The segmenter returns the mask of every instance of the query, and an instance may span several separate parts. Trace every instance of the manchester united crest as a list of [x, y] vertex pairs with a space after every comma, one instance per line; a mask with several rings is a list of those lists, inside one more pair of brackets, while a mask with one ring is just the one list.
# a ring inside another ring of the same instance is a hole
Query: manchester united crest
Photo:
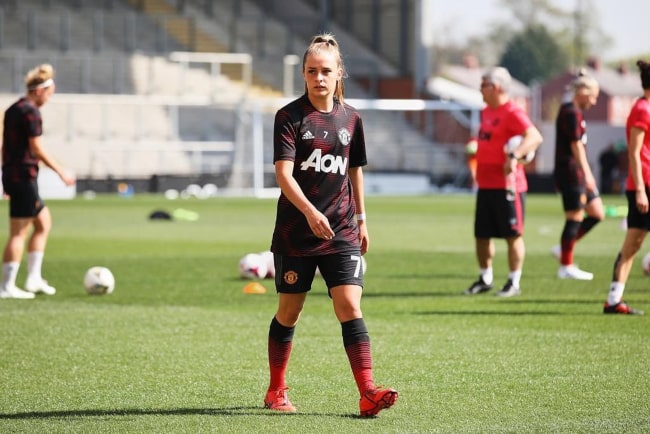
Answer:
[[340, 128], [337, 132], [338, 138], [342, 145], [346, 146], [350, 143], [351, 137], [351, 135], [349, 131], [345, 128]]
[[286, 272], [283, 277], [285, 282], [288, 284], [295, 284], [298, 279], [298, 275], [295, 271], [291, 270]]

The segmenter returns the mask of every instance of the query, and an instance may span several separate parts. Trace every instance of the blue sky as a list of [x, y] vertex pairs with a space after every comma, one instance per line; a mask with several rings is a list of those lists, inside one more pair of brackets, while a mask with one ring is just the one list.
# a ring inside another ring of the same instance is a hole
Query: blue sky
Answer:
[[[583, 0], [583, 4], [592, 3], [597, 11], [602, 29], [613, 41], [612, 47], [600, 55], [604, 61], [650, 53], [650, 0]], [[496, 20], [507, 21], [510, 16], [507, 10], [501, 9], [499, 0], [431, 0], [432, 4], [434, 32], [432, 36], [440, 42], [450, 42], [463, 43], [468, 37], [481, 35], [486, 32], [485, 28], [487, 24]], [[555, 4], [565, 9], [574, 9], [580, 0], [552, 0]]]

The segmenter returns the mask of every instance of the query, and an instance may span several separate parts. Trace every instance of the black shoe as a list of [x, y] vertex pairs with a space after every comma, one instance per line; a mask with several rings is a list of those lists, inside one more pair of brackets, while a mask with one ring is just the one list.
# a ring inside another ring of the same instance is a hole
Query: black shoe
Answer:
[[632, 308], [622, 301], [618, 303], [611, 305], [605, 303], [603, 310], [603, 313], [608, 314], [623, 314], [638, 315], [642, 315], [645, 313], [640, 310]]
[[465, 295], [472, 295], [479, 294], [485, 292], [486, 292], [492, 289], [492, 285], [487, 284], [483, 281], [482, 277], [478, 277], [480, 278], [476, 281], [467, 289], [464, 292]]
[[509, 278], [508, 280], [501, 290], [499, 290], [496, 294], [495, 292], [495, 296], [502, 297], [511, 297], [516, 296], [521, 294], [521, 292], [520, 288], [514, 286], [512, 281]]

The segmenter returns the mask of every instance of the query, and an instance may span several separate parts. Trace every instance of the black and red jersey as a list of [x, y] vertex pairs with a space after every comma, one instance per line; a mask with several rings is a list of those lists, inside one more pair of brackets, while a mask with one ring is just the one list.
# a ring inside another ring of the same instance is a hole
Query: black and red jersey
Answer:
[[6, 110], [4, 116], [4, 121], [2, 155], [2, 170], [4, 179], [10, 179], [15, 182], [33, 180], [37, 179], [39, 159], [30, 151], [29, 138], [42, 135], [42, 118], [39, 108], [23, 96]]
[[312, 106], [307, 96], [303, 95], [276, 112], [274, 128], [274, 163], [280, 160], [294, 161], [293, 176], [310, 202], [327, 217], [336, 236], [331, 240], [322, 240], [313, 234], [303, 214], [282, 193], [278, 199], [276, 219], [271, 248], [274, 253], [290, 256], [312, 256], [359, 251], [358, 227], [354, 218], [355, 209], [348, 169], [367, 165], [364, 134], [361, 117], [353, 107], [335, 102], [333, 110], [324, 114]]
[[571, 142], [581, 141], [585, 147], [587, 144], [586, 123], [584, 119], [582, 111], [572, 102], [568, 102], [561, 106], [556, 119], [556, 136], [554, 166], [554, 177], [556, 184], [560, 187], [571, 185], [580, 185], [585, 183], [585, 175], [583, 170], [573, 154], [571, 146]]

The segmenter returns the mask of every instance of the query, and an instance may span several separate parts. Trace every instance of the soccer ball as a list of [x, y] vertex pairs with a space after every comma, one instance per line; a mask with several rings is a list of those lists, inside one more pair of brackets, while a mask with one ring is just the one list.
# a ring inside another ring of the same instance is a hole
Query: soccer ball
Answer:
[[[519, 135], [518, 136], [514, 136], [510, 138], [504, 147], [504, 153], [507, 154], [516, 150], [523, 140], [523, 136]], [[523, 157], [518, 160], [519, 163], [524, 165], [530, 163], [535, 157], [535, 151], [531, 151]]]
[[259, 254], [265, 262], [266, 263], [267, 271], [265, 276], [264, 277], [269, 279], [275, 277], [275, 273], [274, 256], [272, 252], [270, 251], [264, 251], [259, 253]]
[[642, 268], [644, 275], [649, 276], [650, 276], [650, 253], [646, 253], [641, 262]]
[[94, 266], [88, 269], [84, 277], [83, 282], [85, 288], [88, 293], [94, 295], [110, 294], [113, 292], [115, 285], [115, 280], [113, 274], [108, 268], [100, 266]]
[[239, 273], [241, 278], [248, 279], [265, 278], [268, 270], [267, 263], [264, 257], [257, 253], [249, 253], [240, 259], [239, 264]]

